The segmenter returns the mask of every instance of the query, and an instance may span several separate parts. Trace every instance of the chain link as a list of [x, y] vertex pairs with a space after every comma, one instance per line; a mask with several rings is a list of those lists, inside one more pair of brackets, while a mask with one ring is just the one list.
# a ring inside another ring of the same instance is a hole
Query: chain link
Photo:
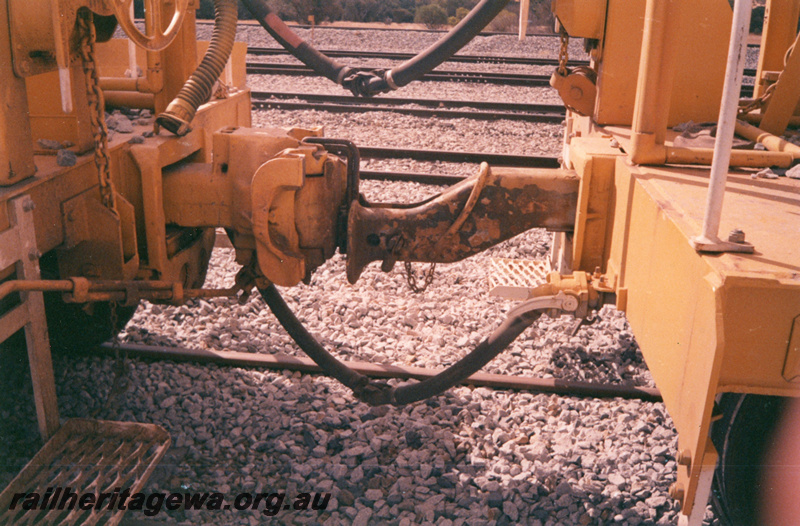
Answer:
[[83, 69], [85, 76], [90, 122], [92, 127], [95, 146], [95, 154], [94, 159], [98, 174], [102, 203], [117, 215], [115, 191], [110, 172], [110, 158], [108, 152], [108, 133], [105, 120], [105, 110], [104, 97], [99, 85], [98, 75], [96, 67], [95, 54], [96, 31], [93, 21], [93, 12], [84, 9], [78, 17], [78, 26], [81, 37], [80, 46]]
[[406, 261], [404, 262], [407, 281], [409, 286], [414, 293], [420, 293], [425, 291], [433, 281], [436, 267], [436, 263], [431, 263], [424, 275], [423, 285], [419, 286], [417, 283], [417, 277], [413, 269], [410, 261]]
[[565, 28], [562, 25], [560, 28], [560, 41], [559, 58], [558, 73], [563, 76], [566, 76], [568, 73], [567, 63], [569, 58], [568, 54], [569, 36]]
[[760, 110], [765, 107], [765, 106], [772, 96], [775, 90], [777, 83], [773, 83], [767, 87], [761, 96], [739, 107], [738, 111], [739, 115], [743, 115], [755, 110]]

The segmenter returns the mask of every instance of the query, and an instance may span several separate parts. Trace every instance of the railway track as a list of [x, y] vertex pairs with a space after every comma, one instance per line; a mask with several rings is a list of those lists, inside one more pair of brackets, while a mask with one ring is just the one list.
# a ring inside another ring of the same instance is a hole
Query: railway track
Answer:
[[[454, 82], [495, 84], [515, 86], [544, 87], [549, 87], [550, 75], [532, 75], [479, 71], [464, 71], [447, 70], [443, 71], [431, 71], [417, 80], [424, 81]], [[247, 62], [246, 67], [247, 74], [264, 75], [313, 76], [319, 75], [313, 70], [304, 65], [290, 64]], [[751, 97], [753, 92], [753, 87], [749, 85], [743, 85], [740, 93], [741, 97]], [[755, 70], [747, 69], [744, 74], [755, 74]]]
[[[550, 58], [495, 55], [463, 55], [455, 54], [445, 62], [464, 63], [507, 64], [556, 67], [560, 64], [557, 59]], [[357, 50], [320, 50], [321, 53], [333, 58], [351, 58], [405, 61], [417, 56], [413, 53], [389, 52]], [[288, 56], [289, 52], [282, 48], [253, 47], [248, 49], [248, 54], [256, 56]], [[569, 60], [567, 64], [570, 67], [590, 65], [588, 60]], [[756, 76], [756, 70], [752, 68], [744, 68], [744, 76]]]
[[[449, 58], [446, 62], [473, 63], [509, 64], [540, 66], [550, 66], [554, 67], [558, 65], [558, 60], [549, 58], [494, 55], [462, 55], [456, 54]], [[417, 55], [413, 53], [391, 52], [356, 50], [320, 50], [321, 53], [333, 58], [363, 58], [403, 61], [410, 59]], [[248, 54], [259, 56], [285, 56], [290, 54], [282, 48], [253, 47], [248, 49]], [[569, 60], [567, 66], [584, 66], [589, 65], [589, 61], [579, 60]]]
[[251, 92], [253, 107], [257, 109], [309, 109], [339, 113], [385, 111], [423, 117], [450, 118], [465, 118], [481, 120], [495, 120], [502, 119], [549, 123], [559, 123], [563, 121], [565, 111], [563, 106], [546, 104], [519, 104], [484, 101], [418, 99], [381, 97], [364, 99], [355, 97], [306, 93], [265, 92]]
[[[156, 346], [129, 344], [122, 344], [117, 347], [129, 356], [149, 360], [166, 360], [184, 362], [211, 363], [222, 366], [277, 369], [317, 374], [324, 372], [312, 360], [281, 353], [267, 354]], [[529, 376], [484, 373], [478, 372], [466, 379], [463, 384], [503, 389], [512, 389], [575, 396], [586, 396], [598, 398], [611, 398], [616, 397], [656, 402], [662, 399], [658, 389], [652, 388], [603, 383], [541, 378]], [[383, 378], [424, 380], [440, 373], [439, 369], [370, 363], [359, 361], [346, 361], [347, 366], [360, 373], [373, 378]], [[103, 355], [112, 355], [117, 351], [112, 343], [105, 343], [95, 350]]]
[[560, 165], [558, 157], [486, 153], [480, 152], [458, 152], [441, 150], [407, 149], [388, 147], [358, 147], [362, 159], [409, 159], [419, 161], [436, 161], [454, 163], [478, 163], [485, 162], [495, 166], [508, 166], [542, 168], [558, 168]]
[[[529, 75], [491, 72], [449, 71], [433, 71], [424, 75], [420, 80], [428, 81], [455, 82], [484, 83], [540, 87], [549, 86], [549, 75]], [[313, 76], [318, 74], [304, 65], [248, 62], [246, 68], [247, 74], [268, 75]]]

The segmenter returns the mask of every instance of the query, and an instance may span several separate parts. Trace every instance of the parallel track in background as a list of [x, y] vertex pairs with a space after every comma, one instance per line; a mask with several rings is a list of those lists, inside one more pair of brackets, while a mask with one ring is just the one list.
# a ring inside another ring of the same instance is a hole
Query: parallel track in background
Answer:
[[[559, 63], [558, 59], [552, 58], [497, 55], [462, 55], [456, 54], [449, 58], [445, 63], [472, 63], [495, 64], [508, 64], [557, 67]], [[346, 58], [375, 59], [401, 61], [405, 61], [417, 56], [413, 53], [390, 52], [355, 50], [319, 50], [324, 54], [332, 58]], [[291, 54], [283, 48], [251, 47], [246, 53], [256, 56], [287, 56]], [[590, 65], [588, 60], [571, 60], [566, 64], [570, 67]], [[744, 68], [744, 76], [755, 76], [757, 70], [750, 68]]]
[[339, 113], [388, 112], [424, 117], [449, 118], [463, 118], [481, 120], [497, 120], [501, 119], [548, 123], [561, 123], [565, 116], [565, 109], [562, 105], [539, 104], [520, 104], [485, 101], [418, 99], [387, 97], [361, 98], [346, 96], [304, 93], [268, 92], [251, 92], [252, 106], [257, 109], [306, 109]]
[[[505, 64], [513, 64], [537, 66], [550, 66], [554, 67], [558, 65], [558, 59], [551, 58], [493, 55], [462, 55], [456, 54], [449, 58], [446, 62]], [[402, 61], [409, 60], [417, 55], [413, 53], [387, 52], [354, 50], [321, 50], [319, 51], [332, 58], [363, 58]], [[248, 49], [248, 54], [256, 56], [279, 56], [290, 55], [284, 48], [277, 48], [253, 47]], [[587, 66], [590, 62], [581, 60], [577, 61], [569, 60], [568, 66]]]
[[[439, 71], [433, 70], [417, 80], [426, 81], [476, 83], [481, 83], [516, 86], [543, 87], [549, 87], [550, 75], [532, 75], [479, 71], [455, 71], [447, 70]], [[247, 62], [246, 67], [247, 74], [264, 75], [311, 76], [319, 76], [312, 69], [304, 65], [296, 64], [288, 64]], [[741, 92], [741, 96], [746, 97], [752, 96], [752, 85], [744, 85]], [[749, 72], [755, 74], [754, 70], [745, 70]]]
[[[434, 71], [424, 75], [420, 80], [429, 81], [452, 82], [479, 83], [541, 87], [549, 87], [550, 75], [530, 75], [490, 72], [450, 71]], [[248, 62], [245, 69], [248, 74], [267, 75], [312, 76], [318, 75], [312, 70], [304, 65]]]

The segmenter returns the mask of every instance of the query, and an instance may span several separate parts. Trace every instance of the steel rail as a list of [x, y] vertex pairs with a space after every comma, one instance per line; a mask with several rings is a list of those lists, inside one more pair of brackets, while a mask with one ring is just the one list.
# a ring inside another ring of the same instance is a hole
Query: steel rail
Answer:
[[360, 180], [390, 181], [407, 182], [412, 182], [420, 184], [449, 186], [467, 179], [466, 176], [412, 172], [379, 171], [365, 170], [360, 170]]
[[[554, 58], [490, 55], [465, 55], [455, 54], [445, 62], [476, 63], [511, 64], [542, 66], [558, 66], [558, 60]], [[346, 58], [366, 58], [390, 60], [407, 60], [412, 58], [416, 55], [411, 53], [356, 50], [319, 50], [329, 57]], [[249, 47], [247, 53], [257, 56], [275, 56], [288, 55], [287, 51], [283, 48]], [[583, 60], [570, 60], [567, 66], [588, 66], [590, 62]]]
[[[320, 373], [321, 369], [311, 359], [283, 354], [268, 354], [153, 346], [134, 344], [120, 344], [119, 349], [132, 357], [149, 360], [169, 360], [179, 362], [213, 363], [219, 365], [237, 367], [279, 369], [308, 373]], [[506, 389], [525, 390], [574, 396], [582, 396], [600, 398], [630, 398], [653, 402], [662, 401], [659, 389], [652, 388], [522, 376], [517, 376], [477, 372], [462, 383], [470, 385]], [[355, 371], [369, 377], [424, 380], [439, 374], [440, 370], [410, 366], [403, 366], [354, 361], [342, 362]], [[113, 344], [105, 343], [95, 350], [104, 355], [111, 355], [114, 351]]]
[[[431, 117], [449, 119], [460, 118], [478, 120], [510, 120], [543, 123], [561, 123], [564, 119], [563, 115], [543, 113], [525, 113], [486, 111], [478, 111], [443, 109], [402, 107], [398, 105], [380, 105], [381, 99], [374, 99], [350, 98], [351, 102], [346, 104], [337, 104], [321, 102], [295, 102], [283, 100], [257, 100], [252, 102], [253, 108], [264, 110], [275, 109], [298, 110], [314, 110], [335, 113], [350, 113], [389, 112], [426, 118]], [[375, 102], [379, 104], [367, 104], [362, 101]]]
[[508, 112], [523, 112], [557, 114], [563, 117], [566, 113], [563, 105], [559, 104], [518, 103], [487, 101], [425, 99], [405, 98], [391, 96], [369, 99], [355, 98], [351, 95], [335, 95], [310, 93], [269, 92], [253, 91], [250, 98], [259, 101], [271, 99], [299, 99], [317, 102], [329, 102], [339, 104], [362, 104], [401, 105], [414, 105], [432, 108], [456, 108], [465, 107], [486, 110], [496, 110]]
[[[406, 32], [429, 33], [447, 33], [450, 29], [422, 29], [399, 27], [377, 27], [355, 26], [312, 25], [304, 24], [296, 24], [290, 22], [286, 24], [293, 28], [309, 30], [329, 30], [360, 31], [364, 30], [371, 31]], [[484, 31], [478, 34], [481, 36], [509, 36], [518, 37], [518, 32], [506, 32]], [[558, 37], [558, 34], [548, 33], [528, 33], [527, 37], [546, 37], [544, 38]], [[239, 25], [258, 25], [259, 23], [255, 20], [250, 19], [242, 20], [237, 21]], [[214, 24], [214, 20], [198, 19], [195, 24], [206, 25]], [[144, 23], [144, 19], [135, 19], [137, 22]]]
[[[558, 66], [558, 59], [552, 58], [503, 55], [461, 55], [457, 54], [449, 58], [446, 62], [531, 65], [536, 66]], [[326, 55], [338, 58], [357, 58], [391, 60], [406, 60], [414, 57], [414, 53], [355, 50], [319, 50]], [[283, 48], [249, 47], [247, 53], [256, 56], [285, 56], [290, 54]], [[580, 66], [587, 66], [591, 63], [586, 60], [569, 60], [567, 64], [569, 67]], [[752, 68], [745, 68], [744, 76], [755, 76], [756, 70]]]
[[362, 158], [379, 159], [410, 159], [420, 161], [436, 161], [456, 163], [478, 163], [485, 162], [495, 166], [506, 166], [548, 168], [560, 168], [560, 163], [558, 157], [487, 153], [477, 152], [458, 152], [439, 150], [429, 150], [407, 149], [387, 147], [380, 147], [360, 146], [359, 151]]
[[[514, 85], [540, 87], [549, 86], [550, 75], [528, 75], [504, 73], [457, 71], [433, 71], [426, 74], [419, 80], [430, 81], [485, 83], [508, 85]], [[247, 74], [270, 75], [305, 76], [317, 76], [313, 70], [303, 65], [291, 64], [256, 63], [246, 63], [246, 70]]]

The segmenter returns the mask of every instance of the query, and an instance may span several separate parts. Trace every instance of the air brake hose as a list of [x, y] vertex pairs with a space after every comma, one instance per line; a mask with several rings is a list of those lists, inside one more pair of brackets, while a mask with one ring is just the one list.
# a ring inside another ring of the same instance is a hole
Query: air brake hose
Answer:
[[421, 382], [393, 387], [383, 382], [376, 382], [352, 370], [332, 355], [309, 333], [287, 305], [273, 284], [259, 291], [277, 319], [300, 348], [328, 375], [338, 380], [353, 391], [354, 395], [362, 401], [371, 405], [391, 404], [400, 406], [426, 399], [439, 394], [463, 381], [479, 370], [501, 352], [542, 314], [549, 307], [541, 305], [542, 298], [524, 303], [510, 312], [508, 318], [488, 337], [475, 347], [470, 353], [441, 373]]
[[345, 77], [352, 73], [352, 68], [341, 64], [320, 52], [315, 48], [306, 42], [288, 27], [269, 7], [266, 0], [241, 0], [254, 19], [258, 21], [277, 42], [299, 60], [319, 74], [338, 84], [342, 84]]
[[505, 8], [510, 0], [481, 0], [447, 35], [423, 51], [399, 66], [383, 73], [381, 77], [372, 77], [363, 87], [365, 96], [386, 92], [400, 88], [420, 78], [450, 58], [477, 35]]
[[214, 0], [215, 12], [215, 23], [210, 43], [206, 53], [195, 71], [186, 82], [175, 98], [157, 118], [157, 123], [171, 132], [179, 136], [183, 136], [191, 130], [190, 125], [199, 106], [208, 101], [211, 96], [214, 84], [221, 74], [232, 52], [236, 32], [238, 9], [237, 0]]
[[373, 71], [345, 66], [328, 57], [306, 42], [290, 29], [278, 16], [271, 12], [266, 0], [241, 0], [256, 20], [289, 52], [317, 73], [347, 88], [356, 96], [369, 96], [390, 91], [406, 85], [420, 78], [448, 59], [482, 31], [502, 10], [510, 0], [483, 0], [472, 9], [468, 15], [445, 36], [415, 57], [388, 71]]

